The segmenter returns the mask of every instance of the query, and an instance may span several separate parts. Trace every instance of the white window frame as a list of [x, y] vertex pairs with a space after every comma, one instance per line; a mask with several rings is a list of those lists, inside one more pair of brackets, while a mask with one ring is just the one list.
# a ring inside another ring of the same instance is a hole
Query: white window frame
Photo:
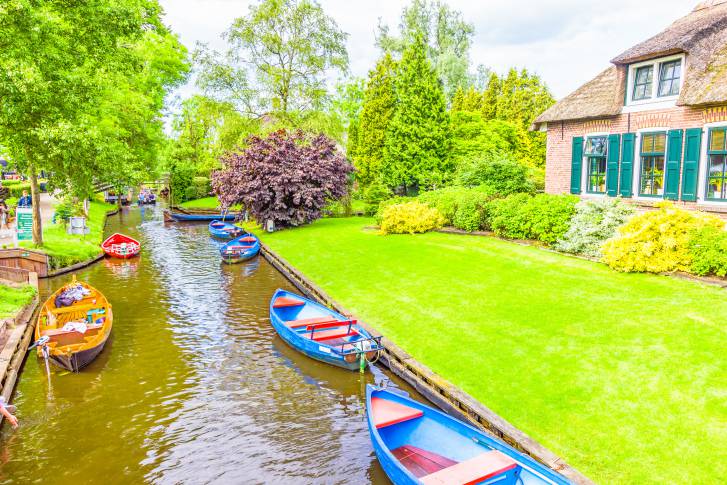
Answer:
[[643, 134], [647, 134], [657, 132], [665, 132], [666, 136], [665, 145], [664, 162], [665, 166], [664, 183], [664, 191], [666, 191], [665, 183], [666, 181], [666, 164], [668, 159], [669, 143], [668, 134], [671, 128], [659, 127], [648, 127], [636, 131], [634, 151], [632, 181], [632, 198], [639, 201], [652, 202], [662, 200], [667, 200], [663, 194], [661, 198], [657, 196], [640, 196], [640, 183], [642, 163], [641, 158], [641, 141]]
[[581, 183], [582, 190], [580, 195], [585, 197], [600, 198], [607, 196], [607, 191], [603, 193], [596, 193], [588, 191], [590, 173], [588, 163], [588, 157], [585, 150], [587, 139], [593, 137], [606, 137], [606, 159], [608, 164], [608, 140], [609, 132], [591, 132], [583, 135], [583, 153], [581, 165], [583, 167], [581, 177], [582, 178]]
[[[659, 58], [632, 64], [628, 66], [626, 82], [626, 98], [623, 113], [655, 109], [661, 109], [674, 107], [682, 91], [687, 67], [686, 62], [686, 57], [684, 53], [675, 55]], [[670, 96], [659, 97], [658, 94], [661, 72], [661, 65], [666, 62], [674, 61], [681, 60], [681, 69], [679, 94]], [[652, 94], [650, 98], [639, 100], [633, 100], [634, 83], [636, 72], [640, 67], [648, 66], [651, 65], [653, 70], [652, 83]]]
[[725, 207], [727, 206], [727, 201], [706, 200], [706, 185], [707, 171], [709, 162], [708, 158], [709, 138], [709, 130], [712, 128], [718, 128], [727, 127], [727, 121], [720, 121], [702, 125], [702, 145], [700, 148], [700, 155], [698, 175], [697, 203], [704, 206]]

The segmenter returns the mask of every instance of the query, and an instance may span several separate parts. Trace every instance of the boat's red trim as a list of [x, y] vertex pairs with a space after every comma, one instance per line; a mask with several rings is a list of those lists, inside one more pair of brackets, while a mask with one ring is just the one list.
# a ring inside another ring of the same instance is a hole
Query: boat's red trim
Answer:
[[305, 305], [304, 301], [297, 299], [286, 297], [277, 297], [273, 303], [273, 308], [293, 307]]
[[417, 418], [423, 415], [423, 411], [397, 402], [382, 398], [373, 397], [371, 400], [371, 407], [370, 411], [372, 414], [374, 424], [376, 428], [381, 428], [413, 419]]
[[461, 462], [426, 476], [420, 478], [422, 483], [426, 485], [442, 485], [451, 484], [474, 485], [506, 472], [518, 466], [517, 462], [508, 456], [496, 450], [492, 450], [476, 456], [468, 460]]
[[457, 462], [441, 455], [409, 445], [405, 445], [390, 451], [408, 471], [418, 478], [429, 475], [456, 464]]
[[338, 321], [336, 318], [330, 316], [325, 316], [321, 317], [316, 317], [300, 319], [285, 322], [288, 327], [293, 328], [307, 327], [308, 325], [333, 322]]
[[[350, 336], [354, 336], [358, 335], [358, 331], [351, 329], [349, 332], [348, 326], [342, 329], [338, 329], [322, 331], [318, 332], [318, 331], [313, 332], [311, 340], [316, 341], [323, 341], [337, 339]], [[310, 336], [310, 332], [308, 335]]]

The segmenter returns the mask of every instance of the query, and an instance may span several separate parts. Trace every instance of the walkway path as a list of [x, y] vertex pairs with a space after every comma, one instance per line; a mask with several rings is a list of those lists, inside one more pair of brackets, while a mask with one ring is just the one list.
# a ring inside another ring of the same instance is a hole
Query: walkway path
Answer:
[[[54, 212], [53, 207], [58, 201], [48, 193], [41, 193], [40, 196], [41, 218], [43, 225], [51, 223], [52, 217]], [[15, 223], [13, 223], [10, 230], [4, 229], [0, 230], [0, 249], [4, 246], [12, 247], [14, 241], [13, 234], [15, 227]]]

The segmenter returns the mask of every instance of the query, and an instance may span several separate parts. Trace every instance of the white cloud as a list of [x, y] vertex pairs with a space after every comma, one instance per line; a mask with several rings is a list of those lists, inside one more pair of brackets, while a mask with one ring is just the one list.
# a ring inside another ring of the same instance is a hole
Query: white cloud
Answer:
[[[464, 17], [475, 25], [476, 32], [471, 53], [472, 66], [483, 64], [503, 73], [511, 66], [524, 67], [541, 75], [557, 98], [563, 97], [607, 67], [610, 59], [629, 47], [659, 32], [679, 17], [687, 14], [696, 3], [682, 0], [612, 0], [607, 2], [576, 0], [534, 0], [517, 2], [512, 0], [449, 0], [450, 7], [462, 12]], [[400, 12], [409, 0], [371, 0], [367, 1], [319, 0], [325, 11], [335, 19], [341, 29], [349, 34], [348, 45], [351, 73], [357, 76], [365, 76], [380, 54], [374, 43], [377, 24], [380, 18], [393, 28], [398, 27]], [[198, 42], [208, 43], [212, 48], [223, 49], [225, 44], [220, 37], [236, 17], [245, 15], [252, 0], [159, 0], [166, 12], [165, 22], [179, 35], [183, 43], [190, 49]], [[188, 86], [179, 91], [182, 97], [192, 93], [194, 89]]]

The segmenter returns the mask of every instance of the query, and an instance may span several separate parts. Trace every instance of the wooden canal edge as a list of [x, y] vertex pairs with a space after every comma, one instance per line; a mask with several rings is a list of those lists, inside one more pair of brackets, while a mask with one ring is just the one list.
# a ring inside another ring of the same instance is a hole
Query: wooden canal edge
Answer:
[[[541, 445], [488, 408], [451, 383], [439, 376], [405, 352], [384, 336], [381, 337], [384, 351], [380, 361], [395, 374], [403, 379], [439, 408], [489, 433], [561, 474], [573, 482], [582, 485], [593, 485], [592, 481], [555, 454]], [[293, 267], [290, 263], [261, 242], [261, 251], [264, 258], [306, 296], [320, 302], [349, 317], [356, 317], [334, 300], [322, 289]], [[369, 325], [357, 319], [360, 324], [374, 336], [382, 335]]]

